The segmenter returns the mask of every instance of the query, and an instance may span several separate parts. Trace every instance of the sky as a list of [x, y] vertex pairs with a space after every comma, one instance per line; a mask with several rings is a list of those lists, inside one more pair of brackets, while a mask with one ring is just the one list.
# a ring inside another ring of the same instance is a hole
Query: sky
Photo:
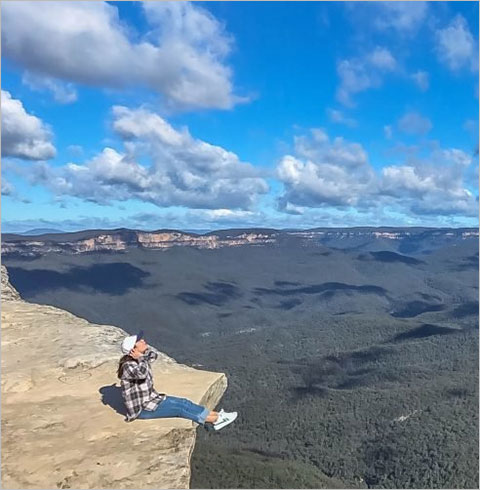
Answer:
[[478, 2], [74, 2], [1, 2], [2, 86], [1, 98], [2, 138], [2, 232], [23, 232], [37, 227], [68, 231], [112, 228], [203, 230], [252, 227], [291, 228], [378, 226], [478, 227]]

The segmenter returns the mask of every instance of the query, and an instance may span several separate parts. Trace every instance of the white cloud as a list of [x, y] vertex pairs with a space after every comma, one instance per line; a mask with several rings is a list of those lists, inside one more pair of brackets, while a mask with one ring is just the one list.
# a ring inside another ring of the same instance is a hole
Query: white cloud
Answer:
[[442, 163], [451, 164], [459, 168], [464, 168], [469, 166], [473, 162], [472, 157], [460, 149], [452, 149], [442, 150], [437, 150], [435, 154], [436, 159]]
[[[153, 203], [158, 206], [180, 206], [199, 209], [216, 209], [249, 210], [256, 202], [259, 196], [268, 191], [268, 186], [252, 165], [240, 161], [236, 154], [192, 137], [185, 127], [178, 131], [157, 114], [144, 109], [130, 109], [117, 105], [113, 110], [113, 128], [124, 140], [125, 151], [121, 153], [111, 148], [106, 148], [94, 158], [81, 165], [70, 163], [60, 168], [53, 168], [45, 164], [37, 166], [34, 179], [48, 187], [56, 194], [73, 196], [102, 204], [132, 199]], [[142, 157], [147, 157], [153, 163], [148, 167], [141, 165], [136, 161]]]
[[395, 70], [396, 66], [396, 62], [389, 50], [385, 48], [377, 47], [373, 52], [368, 55], [368, 60], [372, 66], [386, 71], [391, 71]]
[[332, 122], [345, 125], [352, 128], [357, 126], [357, 121], [353, 118], [351, 118], [345, 115], [342, 111], [333, 109], [328, 109], [327, 112], [329, 117]]
[[374, 190], [373, 171], [368, 163], [367, 156], [361, 145], [347, 142], [342, 138], [335, 138], [332, 142], [322, 130], [313, 130], [310, 135], [297, 137], [295, 141], [295, 150], [296, 156], [286, 154], [281, 160], [277, 169], [278, 179], [284, 183], [285, 192], [280, 201], [280, 208], [289, 210], [293, 204], [295, 212], [299, 212], [298, 207], [347, 206], [362, 206]]
[[372, 52], [368, 53], [362, 57], [340, 60], [337, 65], [337, 70], [340, 80], [340, 84], [337, 90], [337, 99], [343, 104], [350, 107], [355, 106], [351, 96], [371, 88], [377, 88], [381, 86], [385, 74], [394, 71], [397, 65], [396, 61], [388, 49], [377, 46]]
[[52, 133], [42, 120], [35, 116], [27, 113], [20, 100], [12, 98], [11, 94], [7, 91], [1, 90], [2, 148], [2, 156], [33, 160], [46, 160], [54, 157], [56, 153], [55, 148], [52, 143]]
[[419, 70], [411, 75], [411, 77], [415, 83], [423, 93], [424, 92], [429, 89], [429, 75], [427, 72]]
[[368, 156], [360, 144], [347, 142], [342, 138], [335, 138], [332, 142], [323, 131], [317, 130], [309, 135], [295, 138], [295, 155], [284, 155], [277, 168], [277, 177], [284, 185], [284, 190], [279, 199], [279, 209], [288, 214], [305, 214], [309, 208], [324, 208], [337, 211], [350, 209], [366, 212], [388, 208], [399, 215], [416, 216], [440, 215], [445, 216], [476, 216], [477, 211], [476, 200], [472, 191], [467, 188], [464, 181], [471, 167], [472, 157], [463, 151], [455, 148], [443, 149], [433, 146], [427, 157], [417, 158], [416, 153], [425, 153], [425, 148], [410, 152], [406, 157], [406, 161], [399, 165], [389, 165], [377, 173], [368, 162]]
[[363, 31], [381, 31], [382, 33], [392, 34], [399, 38], [411, 38], [419, 29], [427, 18], [429, 7], [428, 2], [422, 1], [380, 1], [370, 2], [346, 1], [344, 4], [348, 12], [347, 18], [359, 29]]
[[406, 165], [383, 167], [380, 188], [380, 192], [385, 195], [393, 196], [399, 200], [403, 206], [408, 208], [413, 214], [441, 214], [445, 215], [460, 214], [467, 216], [474, 216], [478, 213], [475, 197], [472, 192], [465, 187], [464, 178], [465, 172], [472, 162], [472, 158], [460, 149], [436, 149], [425, 159], [413, 159]]
[[13, 185], [9, 182], [8, 182], [6, 178], [2, 176], [1, 181], [1, 195], [9, 196], [13, 194], [14, 193], [14, 189]]
[[251, 211], [238, 210], [224, 209], [218, 209], [214, 210], [204, 210], [206, 211], [199, 210], [196, 215], [198, 216], [198, 213], [203, 213], [203, 218], [210, 221], [235, 220], [241, 220], [250, 218], [255, 216], [255, 212]]
[[384, 182], [383, 189], [399, 196], [403, 195], [403, 191], [407, 191], [416, 194], [425, 192], [434, 189], [435, 185], [433, 181], [433, 176], [428, 174], [423, 176], [416, 173], [416, 169], [414, 167], [406, 166], [394, 166], [384, 168], [382, 171]]
[[427, 14], [428, 6], [427, 2], [421, 1], [387, 1], [383, 2], [375, 2], [375, 6], [377, 10], [377, 14], [373, 20], [374, 26], [381, 30], [386, 30], [393, 29], [402, 33], [408, 33], [416, 30], [423, 22]]
[[384, 132], [385, 138], [390, 139], [392, 138], [393, 132], [391, 125], [385, 125], [383, 129], [384, 129]]
[[[232, 40], [218, 20], [202, 7], [188, 2], [145, 2], [141, 4], [151, 31], [143, 37], [134, 32], [119, 19], [117, 7], [105, 2], [7, 2], [2, 9], [2, 54], [21, 66], [36, 77], [36, 85], [41, 84], [60, 94], [62, 81], [119, 89], [132, 86], [143, 86], [162, 94], [168, 104], [182, 107], [227, 109], [244, 100], [233, 94], [231, 69], [223, 63], [231, 48]], [[62, 97], [73, 97], [72, 88], [67, 86], [68, 90]]]
[[407, 112], [398, 122], [398, 128], [403, 132], [409, 134], [426, 134], [432, 127], [431, 121], [427, 118], [416, 112]]
[[77, 100], [78, 96], [77, 92], [71, 83], [67, 83], [47, 77], [37, 75], [27, 72], [25, 72], [22, 77], [22, 82], [32, 90], [40, 92], [46, 91], [52, 93], [54, 100], [62, 104], [67, 104], [75, 102]]
[[382, 192], [392, 195], [403, 200], [403, 204], [409, 206], [410, 210], [416, 214], [463, 214], [467, 216], [476, 216], [476, 209], [475, 196], [467, 189], [462, 186], [461, 180], [457, 179], [452, 182], [449, 178], [451, 174], [450, 169], [440, 173], [437, 169], [418, 168], [407, 166], [383, 168], [383, 181]]
[[474, 71], [478, 71], [478, 43], [474, 38], [465, 19], [461, 14], [457, 14], [446, 28], [436, 30], [436, 51], [439, 58], [450, 70], [457, 71], [466, 67]]

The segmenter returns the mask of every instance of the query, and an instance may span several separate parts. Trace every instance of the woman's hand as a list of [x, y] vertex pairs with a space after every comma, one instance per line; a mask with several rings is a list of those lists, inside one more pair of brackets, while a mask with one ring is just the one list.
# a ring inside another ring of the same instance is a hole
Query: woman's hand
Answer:
[[143, 354], [135, 347], [130, 351], [129, 355], [133, 358], [136, 359], [140, 358]]

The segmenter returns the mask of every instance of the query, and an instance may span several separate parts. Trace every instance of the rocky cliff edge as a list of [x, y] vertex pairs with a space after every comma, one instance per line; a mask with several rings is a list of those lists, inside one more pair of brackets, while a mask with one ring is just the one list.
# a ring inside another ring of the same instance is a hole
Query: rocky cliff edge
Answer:
[[[137, 420], [130, 423], [124, 422], [123, 407], [116, 371], [120, 354], [119, 345], [126, 332], [114, 326], [92, 324], [56, 307], [26, 303], [9, 283], [6, 269], [2, 265], [1, 344], [2, 391], [2, 488], [136, 488], [188, 488], [190, 480], [190, 458], [195, 444], [196, 424], [184, 419]], [[218, 403], [228, 385], [225, 374], [197, 370], [180, 364], [160, 352], [153, 366], [155, 385], [159, 391], [185, 397], [212, 408]]]

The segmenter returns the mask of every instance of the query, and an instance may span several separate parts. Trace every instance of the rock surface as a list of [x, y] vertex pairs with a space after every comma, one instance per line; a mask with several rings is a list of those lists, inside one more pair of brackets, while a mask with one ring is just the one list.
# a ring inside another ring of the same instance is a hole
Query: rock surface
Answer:
[[20, 300], [20, 295], [16, 290], [10, 283], [7, 269], [3, 265], [1, 268], [1, 294], [2, 300]]
[[[32, 304], [23, 301], [8, 281], [6, 269], [2, 266], [2, 337], [1, 342], [2, 392], [2, 488], [188, 488], [190, 480], [190, 457], [194, 447], [197, 425], [185, 419], [138, 420], [128, 423], [124, 421], [123, 408], [116, 370], [120, 355], [119, 344], [126, 333], [118, 327], [92, 324], [56, 307]], [[156, 390], [178, 396], [183, 396], [212, 408], [217, 404], [226, 389], [227, 381], [224, 374], [197, 370], [177, 363], [165, 354], [159, 353], [159, 358], [153, 365]]]

